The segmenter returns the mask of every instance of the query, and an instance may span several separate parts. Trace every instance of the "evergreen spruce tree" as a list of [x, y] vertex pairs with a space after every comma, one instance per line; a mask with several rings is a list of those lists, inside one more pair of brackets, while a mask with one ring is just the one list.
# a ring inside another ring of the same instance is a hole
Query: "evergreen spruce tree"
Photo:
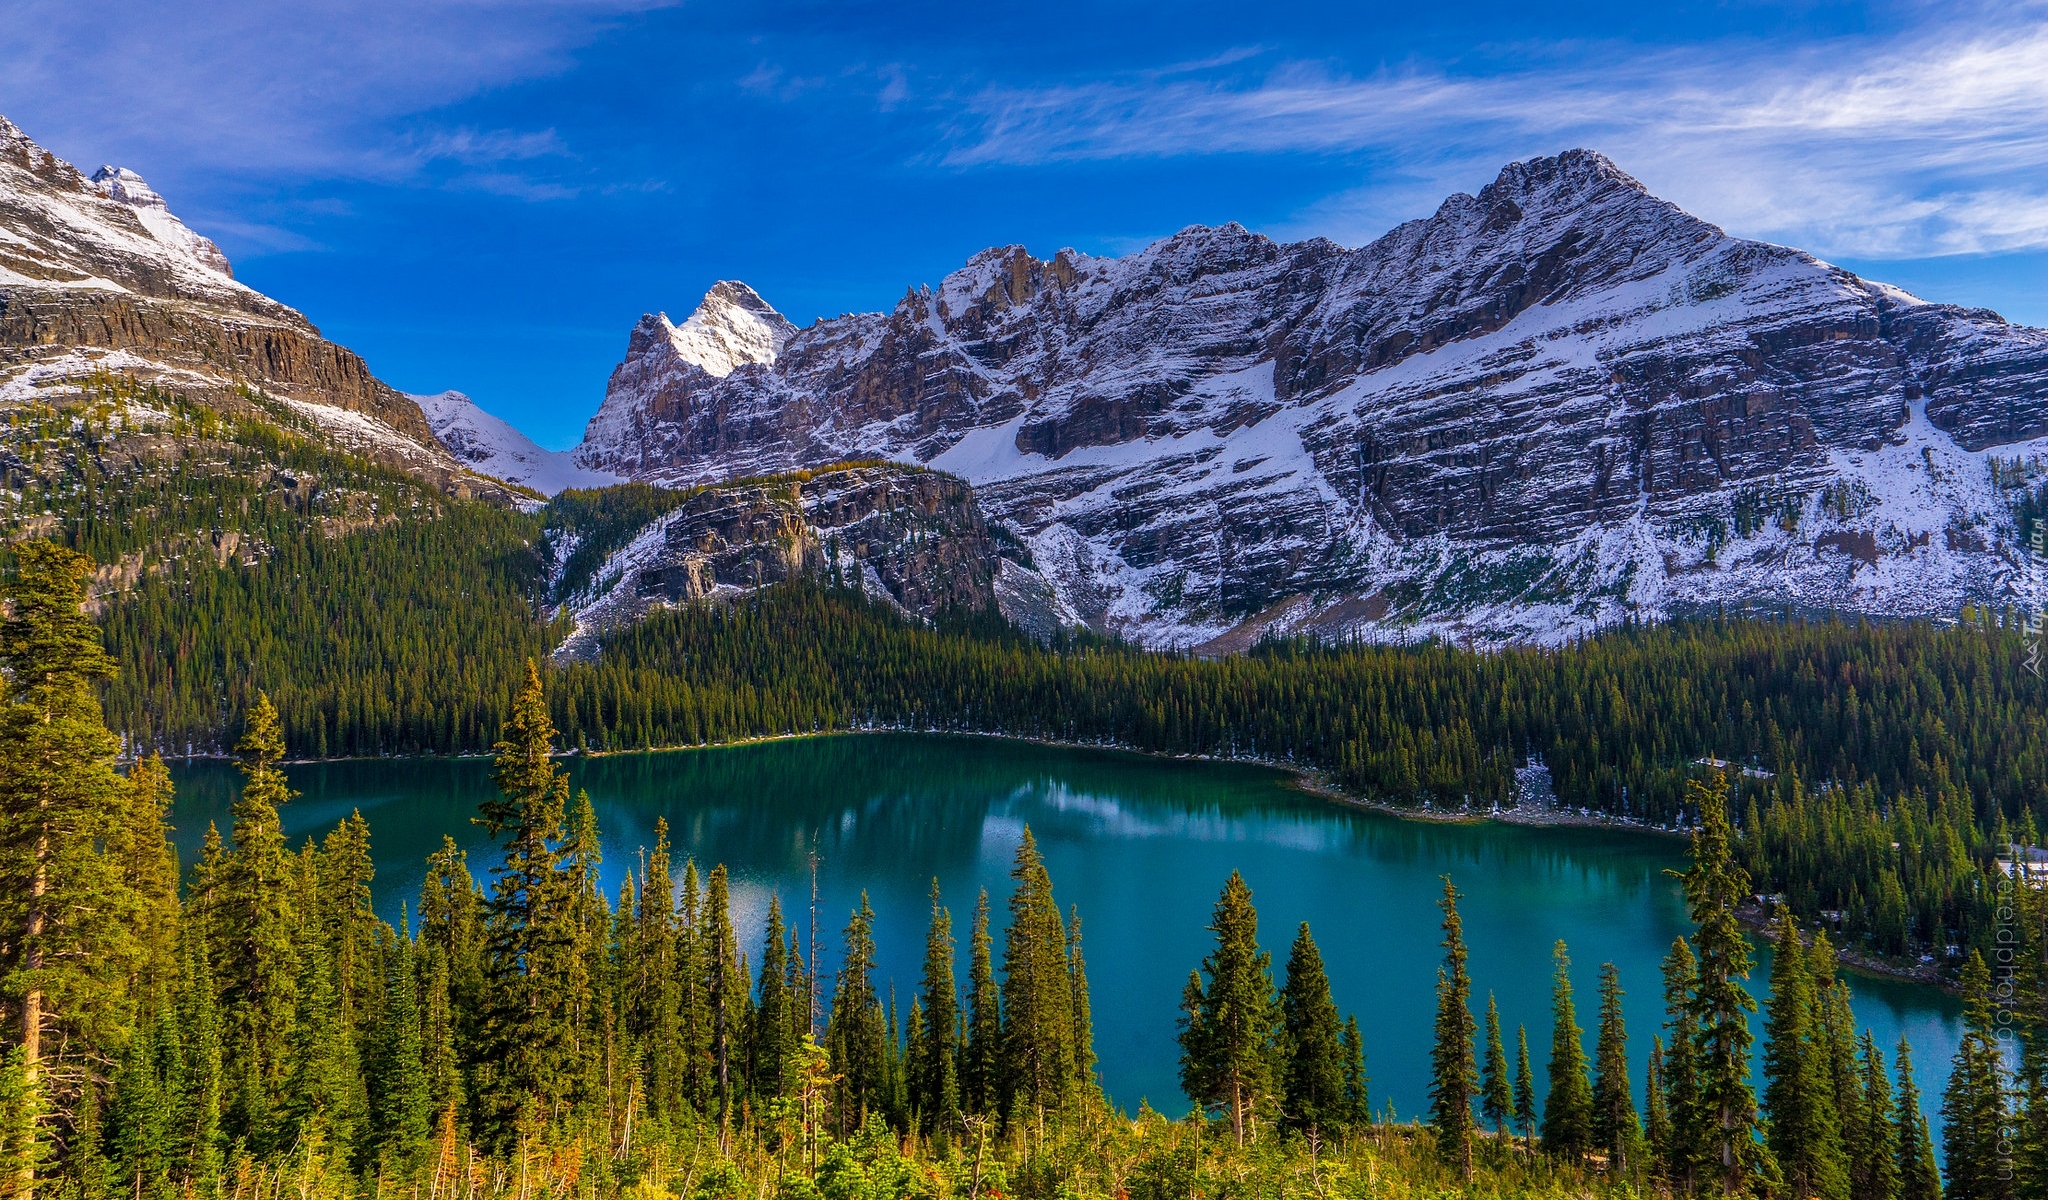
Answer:
[[225, 1154], [222, 1135], [222, 1113], [225, 1085], [223, 1023], [217, 1003], [216, 986], [207, 958], [207, 937], [189, 921], [181, 929], [181, 950], [176, 999], [183, 1063], [176, 1103], [179, 1161], [176, 1167], [177, 1181], [203, 1200], [220, 1196]]
[[730, 916], [727, 871], [722, 863], [712, 869], [700, 931], [706, 975], [706, 999], [710, 1051], [715, 1077], [717, 1107], [721, 1118], [729, 1114], [734, 1086], [734, 1070], [751, 982], [746, 978]]
[[1735, 863], [1725, 805], [1725, 781], [1715, 772], [1707, 782], [1689, 781], [1686, 807], [1698, 809], [1700, 823], [1692, 838], [1692, 865], [1681, 878], [1697, 931], [1691, 949], [1696, 953], [1696, 978], [1685, 1012], [1696, 1074], [1702, 1167], [1719, 1175], [1720, 1190], [1727, 1196], [1747, 1191], [1753, 1182], [1773, 1173], [1759, 1141], [1756, 1097], [1749, 1082], [1749, 1058], [1753, 1039], [1748, 1020], [1757, 1005], [1743, 985], [1751, 966], [1750, 950], [1735, 911], [1750, 891], [1749, 873]]
[[1553, 1041], [1548, 1068], [1549, 1086], [1542, 1125], [1542, 1147], [1547, 1154], [1569, 1161], [1576, 1160], [1596, 1145], [1592, 1094], [1582, 1040], [1584, 1032], [1577, 1023], [1569, 971], [1570, 961], [1563, 940], [1554, 945], [1553, 1016]]
[[1921, 1094], [1912, 1065], [1910, 1045], [1902, 1036], [1897, 1048], [1897, 1067], [1899, 1082], [1898, 1142], [1899, 1200], [1943, 1200], [1941, 1178], [1936, 1163], [1930, 1130], [1922, 1110]]
[[1847, 1124], [1859, 1109], [1861, 1092], [1857, 1063], [1855, 1020], [1849, 983], [1838, 976], [1836, 953], [1824, 930], [1817, 930], [1808, 957], [1808, 969], [1813, 981], [1815, 1033], [1822, 1056], [1823, 1072], [1837, 1109], [1839, 1136], [1845, 1149], [1850, 1135]]
[[298, 944], [299, 914], [292, 887], [293, 868], [282, 830], [278, 809], [295, 797], [278, 765], [285, 751], [277, 713], [266, 694], [259, 693], [237, 748], [245, 783], [233, 806], [233, 850], [224, 861], [215, 929], [224, 939], [211, 955], [218, 963], [225, 1022], [224, 1044], [232, 1049], [228, 1107], [230, 1131], [259, 1141], [271, 1124], [271, 1109], [282, 1097], [301, 972]]
[[1073, 1067], [1076, 1085], [1083, 1097], [1096, 1097], [1100, 1095], [1093, 1038], [1092, 1011], [1081, 937], [1081, 919], [1076, 905], [1069, 909], [1067, 954], [1072, 997]]
[[55, 1109], [60, 1118], [89, 1088], [92, 1064], [108, 1060], [125, 1041], [137, 1013], [131, 983], [146, 972], [152, 947], [136, 933], [149, 908], [131, 876], [130, 850], [147, 854], [151, 847], [132, 847], [137, 792], [112, 769], [119, 745], [103, 720], [96, 687], [115, 671], [83, 606], [91, 559], [54, 543], [30, 540], [12, 546], [13, 572], [0, 586], [0, 816], [0, 1002], [18, 1021], [23, 1096]]
[[2007, 1085], [2001, 1060], [1988, 969], [1980, 954], [1972, 950], [1962, 973], [1964, 1034], [1956, 1054], [1942, 1103], [1943, 1153], [1947, 1200], [2012, 1200], [2016, 1173], [2008, 1137]]
[[479, 1078], [477, 1128], [493, 1146], [508, 1146], [524, 1111], [550, 1115], [569, 1100], [579, 1079], [573, 1057], [574, 1003], [565, 986], [575, 949], [575, 891], [562, 854], [570, 782], [553, 760], [555, 734], [536, 665], [528, 661], [525, 678], [495, 749], [494, 779], [500, 795], [479, 805], [478, 823], [505, 847], [486, 903], [489, 980], [481, 1060], [474, 1065]]
[[1486, 1044], [1482, 1074], [1483, 1088], [1481, 1111], [1485, 1119], [1493, 1124], [1497, 1138], [1503, 1136], [1514, 1115], [1514, 1104], [1511, 1081], [1497, 1003], [1493, 994], [1489, 993], [1485, 1027]]
[[419, 998], [420, 987], [412, 938], [403, 934], [392, 940], [392, 951], [387, 958], [384, 1002], [378, 1025], [370, 1092], [373, 1132], [378, 1153], [391, 1165], [407, 1170], [425, 1151], [431, 1132], [433, 1098], [426, 1068]]
[[1237, 1146], [1255, 1136], [1260, 1110], [1271, 1103], [1277, 1014], [1268, 953], [1257, 944], [1257, 916], [1251, 892], [1239, 873], [1233, 871], [1220, 894], [1209, 928], [1216, 938], [1215, 948], [1191, 976], [1184, 994], [1180, 1031], [1182, 1089], [1191, 1101], [1207, 1110], [1220, 1111], [1229, 1123]]
[[419, 944], [422, 962], [421, 1043], [422, 1075], [426, 1084], [429, 1111], [437, 1114], [448, 1113], [458, 1107], [463, 1097], [460, 1051], [457, 1042], [458, 1021], [455, 1012], [447, 955], [439, 948], [422, 940]]
[[382, 924], [371, 911], [371, 886], [374, 876], [368, 825], [358, 810], [353, 812], [325, 836], [313, 861], [315, 886], [303, 909], [311, 915], [333, 963], [339, 1013], [360, 1042], [365, 1031], [367, 1014], [382, 994], [386, 983], [378, 964], [375, 940]]
[[1643, 1135], [1633, 1100], [1627, 1061], [1627, 1038], [1621, 1002], [1623, 995], [1618, 970], [1613, 963], [1603, 963], [1601, 970], [1599, 1030], [1596, 1043], [1595, 1072], [1591, 1093], [1591, 1125], [1593, 1141], [1609, 1153], [1610, 1169], [1618, 1173], [1632, 1171], [1639, 1163]]
[[333, 959], [316, 944], [301, 955], [291, 1042], [287, 1050], [285, 1083], [275, 1124], [253, 1131], [265, 1138], [260, 1144], [266, 1152], [286, 1151], [299, 1144], [328, 1147], [340, 1161], [349, 1161], [365, 1144], [368, 1103], [357, 1042], [341, 1011]]
[[1474, 1122], [1472, 1106], [1478, 1091], [1478, 1072], [1474, 1057], [1475, 1024], [1469, 1006], [1471, 985], [1461, 919], [1457, 909], [1458, 892], [1447, 875], [1441, 900], [1444, 961], [1437, 978], [1437, 1006], [1431, 1057], [1431, 1121], [1435, 1131], [1438, 1158], [1456, 1168], [1467, 1182], [1473, 1175], [1472, 1139]]
[[842, 1137], [863, 1126], [869, 1113], [881, 1113], [888, 1098], [887, 1060], [890, 1037], [872, 979], [875, 951], [872, 934], [873, 912], [864, 891], [858, 909], [853, 912], [848, 924], [828, 1022], [826, 1042], [831, 1061], [841, 1076], [835, 1101], [837, 1127]]
[[1362, 1039], [1355, 1015], [1348, 1015], [1345, 1022], [1342, 1039], [1345, 1127], [1350, 1130], [1363, 1130], [1372, 1123], [1369, 1083]]
[[711, 1046], [711, 1019], [707, 989], [707, 967], [700, 925], [705, 902], [695, 860], [686, 858], [679, 904], [676, 911], [674, 947], [669, 959], [674, 1011], [673, 1033], [669, 1035], [672, 1059], [678, 1071], [677, 1083], [683, 1101], [701, 1114], [708, 1110], [714, 1098], [714, 1076]]
[[1768, 1143], [1786, 1180], [1798, 1195], [1840, 1200], [1847, 1194], [1847, 1176], [1840, 1137], [1839, 1111], [1828, 1063], [1829, 1048], [1817, 1019], [1815, 989], [1800, 934], [1788, 911], [1781, 906], [1776, 916], [1777, 929], [1766, 1030], [1764, 1106], [1769, 1115]]
[[478, 1013], [485, 997], [486, 985], [483, 899], [469, 870], [466, 855], [450, 836], [444, 835], [441, 848], [429, 856], [419, 902], [419, 946], [435, 950], [441, 968], [447, 975], [451, 1003], [459, 1013]]
[[1697, 963], [1687, 939], [1678, 937], [1662, 963], [1666, 1014], [1665, 1045], [1660, 1071], [1662, 1103], [1668, 1124], [1663, 1144], [1656, 1149], [1658, 1173], [1678, 1190], [1691, 1191], [1697, 1176], [1709, 1167], [1704, 1149], [1711, 1142], [1710, 1123], [1700, 1098], [1697, 1053], [1698, 1035], [1691, 1018], [1698, 982]]
[[179, 929], [181, 916], [178, 857], [169, 840], [166, 816], [174, 794], [168, 769], [159, 755], [152, 754], [133, 765], [126, 780], [131, 794], [127, 809], [127, 827], [117, 840], [125, 852], [124, 876], [139, 902], [133, 927], [139, 956], [138, 975], [129, 983], [133, 995], [153, 995], [173, 984], [179, 970]]
[[777, 895], [771, 893], [758, 985], [758, 996], [749, 1054], [749, 1076], [757, 1096], [767, 1101], [787, 1094], [788, 1082], [784, 1067], [794, 1051], [807, 1019], [799, 1013], [789, 978], [789, 948], [786, 941], [788, 935]]
[[959, 1020], [958, 996], [954, 973], [955, 948], [949, 911], [941, 903], [938, 880], [934, 877], [931, 888], [931, 915], [924, 960], [921, 995], [914, 1011], [913, 1032], [917, 1039], [909, 1067], [913, 1107], [919, 1112], [927, 1132], [950, 1134], [960, 1123], [961, 1092], [955, 1038]]
[[1075, 1089], [1073, 983], [1067, 951], [1067, 932], [1036, 842], [1027, 826], [1009, 874], [1016, 884], [1009, 902], [1010, 922], [1005, 938], [1002, 998], [1004, 1097], [1021, 1112], [1040, 1116], [1065, 1106]]
[[601, 880], [602, 844], [594, 807], [586, 790], [578, 789], [568, 820], [568, 837], [561, 849], [572, 900], [568, 920], [574, 943], [561, 984], [571, 1013], [572, 1053], [582, 1068], [582, 1078], [575, 1091], [584, 1098], [609, 1096], [616, 1088], [619, 1024], [617, 965], [611, 953], [615, 924]]
[[1539, 1117], [1536, 1101], [1526, 1027], [1518, 1025], [1517, 1053], [1513, 1091], [1515, 1118], [1525, 1149], [1530, 1147], [1533, 1142]]
[[1661, 1035], [1653, 1035], [1651, 1048], [1646, 1061], [1644, 1123], [1645, 1147], [1651, 1166], [1661, 1171], [1668, 1158], [1671, 1141], [1671, 1124], [1663, 1074], [1664, 1055]]
[[165, 1200], [173, 1194], [172, 1170], [177, 1158], [176, 1101], [181, 1088], [184, 1063], [174, 1011], [168, 1003], [159, 1003], [153, 1015], [142, 1023], [131, 1038], [115, 1078], [109, 1110], [107, 1143], [115, 1168], [113, 1175], [121, 1192], [136, 1200]]
[[1286, 962], [1286, 982], [1279, 995], [1283, 1032], [1282, 1124], [1286, 1128], [1323, 1137], [1346, 1130], [1350, 1104], [1345, 1090], [1345, 1054], [1342, 1025], [1331, 992], [1325, 968], [1307, 922], [1302, 922]]
[[1001, 1028], [1000, 997], [992, 966], [992, 942], [989, 928], [990, 906], [986, 890], [979, 894], [970, 937], [970, 973], [969, 1004], [960, 1073], [964, 1111], [972, 1115], [1000, 1115]]
[[1882, 1053], [1868, 1030], [1861, 1037], [1858, 1078], [1860, 1119], [1858, 1140], [1846, 1147], [1850, 1170], [1850, 1194], [1853, 1200], [1898, 1200], [1900, 1185], [1898, 1165], [1898, 1118]]

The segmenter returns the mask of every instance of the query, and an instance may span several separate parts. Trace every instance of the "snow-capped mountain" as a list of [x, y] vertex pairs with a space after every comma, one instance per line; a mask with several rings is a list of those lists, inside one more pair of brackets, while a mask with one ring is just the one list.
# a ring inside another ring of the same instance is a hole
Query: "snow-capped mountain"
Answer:
[[1791, 249], [1735, 238], [1655, 197], [1603, 156], [1584, 150], [1508, 165], [1492, 184], [1355, 250], [1320, 240], [1282, 245], [1233, 225], [1191, 228], [1122, 259], [997, 247], [885, 312], [820, 321], [750, 358], [683, 349], [668, 332], [745, 317], [785, 330], [751, 291], [724, 282], [684, 326], [644, 317], [576, 456], [581, 464], [672, 485], [878, 456], [931, 465], [970, 480], [987, 515], [1023, 542], [1064, 612], [1155, 645], [1241, 646], [1265, 629], [1398, 639], [1436, 632], [1473, 640], [1560, 640], [1623, 618], [1756, 603], [1886, 614], [1937, 614], [2029, 593], [2025, 556], [2008, 529], [2011, 498], [2048, 466], [2048, 332], [2009, 325], [1994, 313], [1927, 303]]
[[545, 450], [504, 420], [483, 410], [465, 394], [452, 390], [430, 395], [409, 395], [425, 415], [434, 434], [451, 453], [475, 471], [552, 496], [568, 488], [597, 488], [623, 482], [620, 476], [576, 466], [569, 453]]
[[191, 230], [169, 210], [164, 198], [152, 189], [139, 174], [126, 168], [104, 165], [90, 177], [90, 181], [103, 196], [129, 206], [155, 241], [182, 252], [201, 267], [232, 279], [232, 267], [215, 243]]
[[358, 355], [325, 339], [303, 315], [235, 280], [228, 260], [212, 241], [186, 226], [137, 172], [104, 165], [89, 178], [0, 117], [0, 410], [76, 393], [79, 381], [101, 370], [159, 385], [232, 414], [250, 411], [252, 392], [283, 402], [336, 443], [419, 475], [450, 493], [508, 495], [496, 480], [480, 478], [443, 449], [417, 405], [376, 378]]
[[796, 328], [744, 283], [723, 280], [713, 286], [690, 317], [679, 327], [664, 312], [644, 315], [631, 333], [626, 358], [613, 372], [605, 401], [588, 425], [577, 461], [594, 469], [613, 470], [644, 429], [672, 417], [666, 398], [686, 391], [695, 378], [724, 379], [743, 366], [771, 367]]

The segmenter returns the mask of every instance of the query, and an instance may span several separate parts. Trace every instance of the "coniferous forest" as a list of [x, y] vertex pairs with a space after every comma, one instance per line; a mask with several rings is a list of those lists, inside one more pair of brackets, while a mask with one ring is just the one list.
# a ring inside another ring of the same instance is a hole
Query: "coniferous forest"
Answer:
[[[1692, 863], [1681, 879], [1693, 930], [1670, 947], [1659, 1028], [1627, 1030], [1616, 973], [1603, 970], [1589, 1053], [1560, 943], [1545, 1096], [1532, 1085], [1528, 1029], [1517, 1029], [1512, 1065], [1495, 1005], [1478, 1017], [1455, 879], [1445, 879], [1434, 1030], [1361, 1029], [1333, 996], [1310, 928], [1295, 929], [1278, 970], [1244, 880], [1225, 879], [1213, 910], [1163, 918], [1207, 923], [1214, 946], [1189, 972], [1178, 1030], [1187, 1114], [1115, 1111], [1097, 1088], [1080, 913], [1065, 909], [1027, 830], [1015, 852], [1008, 897], [973, 897], [962, 982], [954, 902], [934, 889], [924, 971], [906, 1012], [884, 999], [865, 902], [823, 956], [776, 907], [760, 947], [738, 944], [723, 867], [673, 862], [664, 831], [616, 895], [597, 886], [597, 822], [564, 766], [550, 678], [525, 663], [492, 743], [498, 794], [476, 814], [499, 850], [474, 864], [448, 844], [398, 928], [371, 913], [371, 830], [359, 815], [292, 846], [278, 815], [294, 798], [279, 710], [258, 691], [236, 733], [245, 784], [228, 830], [211, 833], [196, 863], [180, 864], [165, 838], [170, 779], [159, 757], [124, 760], [99, 696], [116, 667], [84, 606], [90, 559], [48, 541], [14, 548], [0, 634], [0, 1188], [17, 1197], [400, 1197], [871, 1198], [1561, 1195], [1751, 1195], [1863, 1200], [2029, 1200], [2048, 1178], [2048, 889], [2001, 889], [1995, 953], [1969, 955], [1962, 972], [1966, 1034], [1952, 1063], [1913, 1065], [1910, 1045], [1880, 1046], [1854, 1028], [1833, 941], [1779, 910], [1759, 1073], [1752, 1076], [1752, 951], [1736, 912], [1755, 887], [1731, 814], [1739, 797], [1717, 773], [1685, 783]], [[1366, 1057], [1377, 1040], [1430, 1038], [1429, 1121], [1375, 1119]], [[1940, 1165], [1920, 1100], [1924, 1085], [1940, 1091]]]

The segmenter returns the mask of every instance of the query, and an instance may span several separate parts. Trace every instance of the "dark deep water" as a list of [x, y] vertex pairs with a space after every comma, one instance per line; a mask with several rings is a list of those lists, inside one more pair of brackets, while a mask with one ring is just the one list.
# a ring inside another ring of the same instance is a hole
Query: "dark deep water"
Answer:
[[[1401, 1120], [1424, 1113], [1443, 873], [1460, 887], [1479, 1017], [1489, 990], [1498, 997], [1511, 1061], [1517, 1023], [1527, 1026], [1539, 1089], [1548, 1047], [1552, 942], [1569, 942], [1579, 1019], [1591, 1051], [1600, 963], [1620, 967], [1638, 1095], [1645, 1055], [1661, 1017], [1659, 960], [1687, 926], [1678, 887], [1663, 871], [1683, 865], [1682, 842], [1622, 831], [1421, 823], [1350, 809], [1301, 793], [1278, 771], [976, 738], [887, 734], [832, 737], [566, 761], [576, 787], [589, 790], [603, 830], [606, 880], [612, 892], [665, 816], [678, 860], [727, 864], [743, 943], [756, 962], [770, 892], [777, 892], [793, 928], [807, 926], [808, 848], [816, 844], [827, 972], [836, 965], [839, 932], [863, 888], [875, 909], [882, 992], [892, 980], [905, 1012], [918, 982], [933, 877], [953, 915], [964, 987], [968, 925], [978, 889], [987, 888], [1000, 924], [1012, 855], [1027, 823], [1043, 849], [1061, 904], [1080, 907], [1102, 1079], [1117, 1103], [1182, 1113], [1173, 1027], [1182, 986], [1207, 949], [1209, 911], [1231, 868], [1242, 870], [1259, 904], [1262, 940], [1279, 974], [1298, 922], [1310, 921], [1341, 1009], [1359, 1015], [1377, 1111], [1391, 1100]], [[486, 760], [359, 760], [290, 767], [300, 797], [283, 817], [292, 837], [323, 831], [357, 808], [371, 823], [378, 911], [393, 922], [416, 897], [426, 855], [452, 834], [482, 879], [496, 856], [470, 817], [492, 786]], [[1959, 1037], [1958, 1003], [1932, 988], [1853, 976], [1859, 1022], [1872, 1028], [1889, 1061], [1901, 1032], [1912, 1040], [1922, 1092], [1936, 1103]], [[189, 865], [210, 820], [225, 832], [239, 775], [225, 762], [177, 765], [176, 842]], [[1762, 992], [1767, 959], [1751, 981]]]

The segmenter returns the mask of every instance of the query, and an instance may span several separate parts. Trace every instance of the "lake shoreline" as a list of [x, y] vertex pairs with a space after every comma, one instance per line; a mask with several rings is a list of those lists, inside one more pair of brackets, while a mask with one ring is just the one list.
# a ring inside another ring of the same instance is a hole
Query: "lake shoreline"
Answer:
[[[1325, 772], [1296, 763], [1241, 756], [1176, 754], [1113, 743], [1082, 742], [984, 731], [878, 726], [773, 734], [710, 743], [601, 751], [565, 750], [557, 758], [607, 758], [682, 751], [719, 750], [782, 742], [880, 734], [899, 734], [986, 739], [1059, 749], [1108, 752], [1170, 762], [1202, 762], [1265, 768], [1286, 774], [1295, 789], [1322, 801], [1404, 820], [1461, 825], [1492, 823], [1530, 828], [1573, 828], [1606, 829], [1667, 838], [1690, 838], [1688, 831], [1652, 826], [1627, 818], [1554, 806], [1521, 805], [1484, 811], [1418, 808], [1350, 793], [1333, 782]], [[1932, 964], [1899, 965], [1837, 946], [1839, 964], [1855, 973], [1938, 988], [1952, 994], [1958, 991]], [[439, 761], [475, 761], [492, 757], [491, 754], [431, 754], [285, 759], [282, 765], [312, 765], [350, 762]], [[1765, 938], [1772, 934], [1772, 914], [1752, 903], [1737, 911], [1740, 921]], [[230, 754], [181, 755], [181, 761], [227, 761], [236, 757]]]

